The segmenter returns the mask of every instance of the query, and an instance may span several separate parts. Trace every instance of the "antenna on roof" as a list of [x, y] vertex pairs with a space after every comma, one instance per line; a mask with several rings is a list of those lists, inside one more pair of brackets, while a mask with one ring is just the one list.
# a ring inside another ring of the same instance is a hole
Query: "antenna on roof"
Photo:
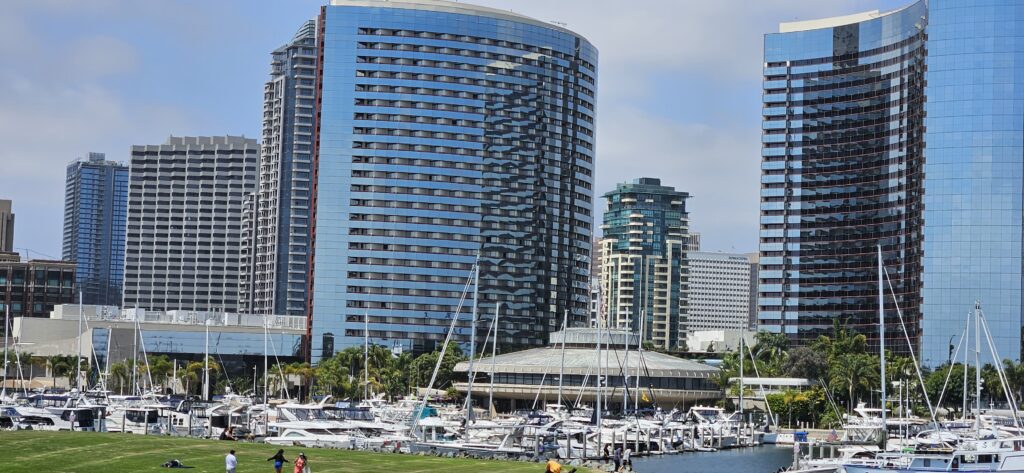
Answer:
[[561, 21], [551, 20], [550, 23], [563, 27], [567, 27], [569, 25], [565, 22]]

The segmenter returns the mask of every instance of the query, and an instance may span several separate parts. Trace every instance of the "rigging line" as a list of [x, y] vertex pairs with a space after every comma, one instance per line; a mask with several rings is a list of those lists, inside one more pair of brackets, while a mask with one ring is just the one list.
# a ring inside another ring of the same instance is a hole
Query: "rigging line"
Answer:
[[280, 378], [281, 382], [280, 390], [284, 392], [286, 399], [290, 399], [290, 394], [288, 389], [287, 384], [279, 358], [276, 350], [276, 346], [274, 342], [272, 337], [268, 337], [269, 342], [272, 350], [274, 354], [274, 358], [276, 363]]
[[643, 354], [645, 350], [639, 350], [639, 358], [643, 372], [647, 377], [647, 384], [646, 388], [651, 397], [650, 403], [653, 405], [657, 405], [657, 398], [653, 388], [650, 382], [651, 377], [649, 366], [646, 359]]
[[[942, 401], [945, 396], [946, 390], [951, 377], [953, 364], [951, 361], [948, 366], [947, 374], [936, 405], [941, 406]], [[967, 336], [967, 327], [969, 327], [970, 321], [970, 315], [969, 313], [965, 329], [962, 333], [959, 341], [950, 359], [953, 360], [960, 354], [960, 350]], [[964, 346], [965, 350], [966, 346]], [[965, 369], [966, 371], [966, 364]]]
[[[752, 365], [754, 369], [755, 373], [759, 381], [759, 386], [762, 396], [765, 401], [765, 406], [772, 424], [777, 426], [774, 420], [774, 414], [773, 414], [765, 392], [763, 383], [759, 380], [762, 380], [757, 367], [756, 359], [754, 358], [753, 351], [748, 348], [747, 347], [747, 352], [750, 356]], [[743, 356], [742, 352], [739, 356]]]
[[422, 401], [418, 403], [413, 415], [411, 432], [415, 435], [419, 417], [422, 413], [422, 409], [437, 377], [442, 362], [447, 351], [447, 348], [464, 305], [471, 284], [475, 283], [476, 266], [480, 263], [478, 261], [470, 271], [471, 276], [468, 278], [462, 294], [458, 303], [456, 312], [452, 317], [452, 321], [438, 357], [438, 361], [435, 365], [430, 381], [424, 392], [424, 396]]
[[1003, 371], [1001, 362], [995, 361], [999, 359], [999, 355], [991, 335], [984, 312], [980, 310], [982, 325], [984, 329], [987, 340], [994, 359], [993, 365], [995, 366], [1001, 382], [1003, 386], [1003, 390], [1009, 404], [1014, 417], [1015, 426], [1020, 428], [1020, 422], [1019, 415], [1016, 403], [1011, 391], [1009, 388], [1009, 384], [1005, 374]]
[[[886, 267], [882, 265], [883, 272], [888, 286], [893, 299], [893, 304], [896, 308], [902, 330], [908, 345], [908, 350], [911, 356], [915, 368], [915, 372], [921, 385], [921, 389], [925, 399], [933, 423], [937, 425], [937, 421], [934, 407], [931, 403], [926, 387], [924, 379], [919, 366], [917, 358], [914, 351], [914, 347], [910, 340], [899, 303]], [[882, 406], [883, 410], [886, 407]]]

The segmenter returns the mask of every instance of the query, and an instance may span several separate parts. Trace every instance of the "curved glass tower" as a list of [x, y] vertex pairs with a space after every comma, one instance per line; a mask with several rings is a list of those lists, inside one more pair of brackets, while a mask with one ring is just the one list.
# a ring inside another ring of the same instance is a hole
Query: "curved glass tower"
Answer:
[[[832, 333], [835, 320], [861, 331], [877, 342], [878, 327], [877, 248], [880, 244], [911, 338], [916, 339], [920, 316], [922, 187], [926, 35], [925, 30], [926, 3], [922, 1], [884, 15], [877, 12], [823, 20], [782, 24], [779, 33], [765, 36], [759, 311], [761, 329], [788, 334], [796, 343], [805, 343]], [[894, 338], [886, 347], [901, 353], [907, 350], [893, 309], [888, 332]]]
[[[997, 353], [993, 354], [983, 336], [982, 358], [1021, 358], [1022, 310], [1022, 251], [1024, 182], [1024, 0], [928, 0], [888, 13], [873, 12], [845, 17], [783, 25], [780, 34], [766, 35], [760, 299], [760, 320], [763, 328], [788, 333], [797, 341], [809, 341], [838, 319], [870, 335], [878, 334], [873, 247], [880, 242], [910, 334], [924, 364], [932, 367], [949, 361], [976, 302], [980, 302]], [[886, 313], [894, 339], [887, 347], [906, 350], [894, 312]]]
[[[594, 121], [597, 51], [586, 39], [564, 28], [504, 11], [441, 0], [335, 0], [323, 9], [318, 21], [317, 124], [314, 141], [314, 185], [310, 314], [311, 354], [314, 361], [348, 345], [362, 343], [366, 315], [372, 342], [421, 351], [435, 349], [444, 339], [452, 317], [459, 317], [456, 342], [469, 341], [473, 286], [459, 314], [457, 309], [475, 261], [480, 260], [479, 306], [482, 318], [490, 318], [500, 302], [499, 343], [505, 346], [543, 345], [568, 311], [570, 321], [584, 323], [588, 317], [593, 195]], [[489, 322], [480, 322], [480, 342]]]

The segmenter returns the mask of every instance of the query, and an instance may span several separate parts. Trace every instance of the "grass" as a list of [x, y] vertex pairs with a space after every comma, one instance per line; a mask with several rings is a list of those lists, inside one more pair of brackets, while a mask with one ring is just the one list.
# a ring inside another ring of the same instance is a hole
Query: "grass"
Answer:
[[[273, 465], [265, 460], [276, 452], [277, 447], [266, 444], [105, 433], [69, 432], [11, 431], [0, 433], [0, 448], [4, 452], [3, 472], [60, 472], [64, 473], [165, 472], [186, 471], [161, 468], [162, 463], [175, 458], [195, 472], [224, 472], [224, 455], [233, 448], [238, 459], [238, 472], [273, 472]], [[536, 463], [451, 459], [412, 455], [374, 453], [353, 451], [289, 447], [285, 449], [285, 457], [291, 461], [301, 451], [307, 455], [313, 473], [335, 472], [412, 473], [440, 472], [447, 473], [542, 473], [545, 466]], [[287, 463], [283, 471], [293, 471]]]

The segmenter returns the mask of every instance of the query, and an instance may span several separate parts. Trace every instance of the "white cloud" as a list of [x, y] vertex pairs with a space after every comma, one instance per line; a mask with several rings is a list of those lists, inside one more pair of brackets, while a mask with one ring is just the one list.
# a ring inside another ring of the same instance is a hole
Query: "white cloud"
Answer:
[[[691, 228], [702, 233], [702, 244], [706, 249], [745, 252], [757, 249], [760, 148], [760, 96], [763, 35], [775, 31], [779, 22], [843, 15], [877, 8], [885, 10], [903, 5], [888, 1], [865, 1], [761, 0], [755, 1], [597, 0], [475, 0], [481, 4], [506, 9], [547, 21], [568, 22], [568, 27], [589, 39], [600, 51], [599, 67], [596, 195], [612, 190], [615, 183], [643, 176], [662, 178], [662, 183], [690, 193]], [[643, 105], [656, 102], [660, 110], [644, 110]], [[595, 218], [600, 222], [603, 202], [598, 204]], [[686, 102], [694, 96], [702, 98], [699, 104]], [[750, 104], [734, 99], [749, 95]], [[682, 94], [670, 87], [689, 88]]]

